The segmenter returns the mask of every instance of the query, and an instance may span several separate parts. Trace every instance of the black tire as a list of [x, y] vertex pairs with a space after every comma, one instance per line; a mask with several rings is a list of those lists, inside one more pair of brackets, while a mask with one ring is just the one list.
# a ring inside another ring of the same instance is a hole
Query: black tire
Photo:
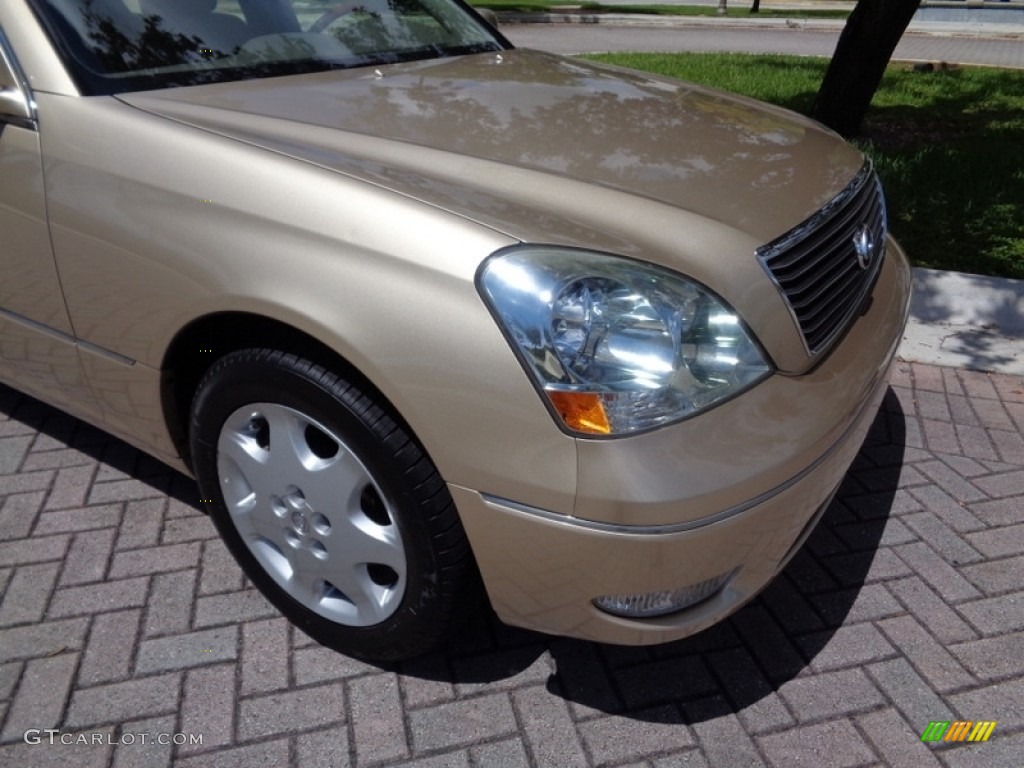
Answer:
[[215, 362], [202, 379], [191, 404], [190, 437], [194, 472], [217, 529], [249, 579], [287, 618], [319, 643], [352, 656], [379, 661], [394, 661], [414, 657], [435, 647], [442, 639], [468, 588], [472, 571], [468, 544], [448, 490], [429, 458], [385, 404], [325, 368], [296, 356], [268, 348], [236, 351]]

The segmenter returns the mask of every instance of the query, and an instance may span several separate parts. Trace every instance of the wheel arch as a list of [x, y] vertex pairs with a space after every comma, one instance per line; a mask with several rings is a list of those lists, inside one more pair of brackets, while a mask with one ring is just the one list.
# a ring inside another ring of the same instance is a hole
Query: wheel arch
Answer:
[[394, 405], [368, 377], [340, 353], [310, 334], [280, 320], [254, 313], [239, 311], [223, 311], [197, 318], [177, 332], [165, 352], [161, 367], [160, 397], [164, 420], [169, 434], [179, 455], [189, 468], [193, 469], [189, 444], [188, 425], [192, 399], [204, 374], [219, 359], [239, 349], [263, 347], [276, 349], [304, 357], [347, 378], [350, 382], [388, 405], [392, 415], [407, 433], [415, 438], [415, 434]]

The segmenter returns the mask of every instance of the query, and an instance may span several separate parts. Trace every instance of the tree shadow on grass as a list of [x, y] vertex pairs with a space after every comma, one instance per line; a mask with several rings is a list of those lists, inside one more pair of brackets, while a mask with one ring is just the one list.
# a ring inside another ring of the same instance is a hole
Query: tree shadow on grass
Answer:
[[897, 66], [889, 70], [865, 121], [863, 134], [857, 143], [874, 158], [888, 196], [892, 231], [901, 239], [916, 264], [973, 273], [1024, 279], [1024, 119], [1020, 110], [1024, 104], [1024, 74], [1012, 71], [951, 69], [920, 72]]

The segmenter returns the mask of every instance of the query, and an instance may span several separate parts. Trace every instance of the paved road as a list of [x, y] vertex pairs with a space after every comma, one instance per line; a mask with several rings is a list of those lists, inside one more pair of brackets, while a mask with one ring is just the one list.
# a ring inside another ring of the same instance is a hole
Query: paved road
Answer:
[[[109, 436], [0, 385], [0, 766], [74, 768], [319, 768], [683, 768], [872, 768], [1020, 768], [1024, 744], [1024, 383], [1017, 377], [902, 363], [891, 374], [891, 393], [836, 501], [810, 540], [772, 587], [730, 620], [692, 639], [652, 649], [629, 649], [556, 639], [501, 626], [481, 612], [444, 652], [393, 669], [360, 663], [312, 644], [246, 584], [199, 507], [194, 484]], [[919, 738], [930, 721], [998, 721], [990, 742], [923, 744]]]
[[[765, 26], [732, 28], [712, 26], [676, 27], [602, 24], [505, 24], [501, 29], [515, 45], [561, 53], [621, 51], [676, 51], [782, 53], [816, 56], [831, 56], [838, 40], [839, 29], [796, 29]], [[916, 33], [904, 35], [895, 53], [897, 60], [940, 61], [1024, 69], [1024, 39], [984, 39], [972, 36], [942, 36]]]

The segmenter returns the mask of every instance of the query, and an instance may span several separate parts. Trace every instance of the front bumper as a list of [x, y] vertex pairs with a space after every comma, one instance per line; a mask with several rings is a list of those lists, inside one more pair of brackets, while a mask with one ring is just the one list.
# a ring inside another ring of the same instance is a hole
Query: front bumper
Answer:
[[[580, 442], [580, 483], [574, 517], [569, 517], [459, 486], [450, 486], [495, 611], [504, 622], [552, 633], [620, 644], [649, 644], [671, 641], [697, 632], [731, 614], [765, 587], [798, 549], [820, 518], [861, 446], [887, 388], [887, 374], [906, 321], [911, 275], [905, 255], [892, 241], [870, 305], [829, 357], [813, 371], [798, 377], [776, 376], [732, 401], [690, 421], [627, 440]], [[713, 597], [682, 611], [654, 618], [636, 619], [615, 616], [594, 607], [595, 597], [676, 589], [712, 579], [735, 569], [735, 575]], [[770, 414], [771, 430], [749, 423], [753, 415]]]

